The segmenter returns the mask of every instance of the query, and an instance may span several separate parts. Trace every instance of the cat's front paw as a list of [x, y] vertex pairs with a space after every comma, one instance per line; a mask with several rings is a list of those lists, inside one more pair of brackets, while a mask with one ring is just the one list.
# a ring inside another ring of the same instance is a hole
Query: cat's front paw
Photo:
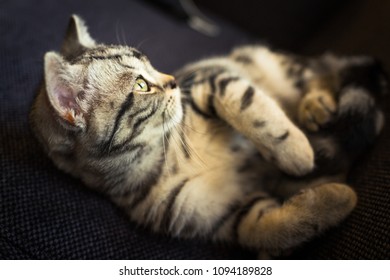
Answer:
[[272, 148], [268, 149], [261, 145], [256, 146], [265, 159], [273, 163], [281, 170], [291, 175], [298, 176], [305, 175], [313, 170], [314, 166], [314, 152], [307, 138], [302, 131], [295, 127], [292, 126], [279, 136], [271, 136], [273, 144], [271, 146]]
[[306, 136], [298, 129], [293, 129], [289, 131], [288, 138], [283, 142], [285, 143], [280, 143], [279, 147], [275, 150], [274, 157], [279, 168], [285, 172], [291, 175], [300, 176], [306, 175], [314, 169], [314, 152]]
[[325, 125], [331, 121], [337, 109], [337, 105], [332, 95], [329, 91], [325, 90], [316, 90], [309, 93], [305, 96], [301, 102], [299, 107], [298, 116], [300, 124], [310, 131], [314, 132], [319, 130], [321, 126]]

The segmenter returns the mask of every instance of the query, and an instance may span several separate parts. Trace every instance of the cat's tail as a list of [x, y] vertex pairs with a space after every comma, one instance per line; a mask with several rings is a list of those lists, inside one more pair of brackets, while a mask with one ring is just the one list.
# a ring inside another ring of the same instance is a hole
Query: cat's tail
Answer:
[[338, 107], [336, 114], [332, 121], [317, 133], [309, 137], [315, 151], [316, 157], [316, 165], [321, 169], [328, 169], [330, 172], [348, 168], [354, 161], [370, 148], [382, 130], [385, 120], [381, 107], [383, 98], [388, 92], [388, 79], [381, 65], [377, 60], [370, 58], [360, 58], [340, 68], [338, 73], [339, 83], [339, 89], [336, 95]]

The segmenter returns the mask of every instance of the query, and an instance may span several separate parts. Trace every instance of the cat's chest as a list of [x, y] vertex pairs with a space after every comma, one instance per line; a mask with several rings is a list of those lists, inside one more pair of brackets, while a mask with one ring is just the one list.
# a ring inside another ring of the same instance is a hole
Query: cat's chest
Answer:
[[181, 132], [181, 136], [184, 141], [170, 141], [176, 146], [176, 154], [180, 147], [183, 156], [177, 157], [180, 163], [179, 166], [186, 172], [204, 172], [222, 170], [226, 172], [231, 172], [240, 173], [243, 169], [250, 170], [259, 170], [265, 161], [260, 157], [256, 149], [252, 143], [232, 128], [221, 121], [213, 120], [206, 120], [199, 117], [193, 117], [186, 123]]

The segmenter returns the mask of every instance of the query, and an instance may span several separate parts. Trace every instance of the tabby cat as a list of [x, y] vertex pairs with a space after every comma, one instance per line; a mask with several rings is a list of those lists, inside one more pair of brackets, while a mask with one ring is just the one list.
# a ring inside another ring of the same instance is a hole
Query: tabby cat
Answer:
[[130, 219], [155, 231], [178, 237], [195, 237], [236, 243], [258, 251], [278, 252], [295, 247], [327, 229], [340, 223], [355, 207], [357, 200], [354, 190], [345, 183], [345, 174], [353, 160], [370, 146], [383, 127], [384, 118], [378, 106], [378, 100], [385, 92], [386, 82], [376, 61], [368, 57], [340, 57], [328, 54], [315, 58], [304, 58], [273, 50], [263, 45], [238, 47], [229, 56], [210, 58], [188, 65], [171, 76], [156, 71], [142, 52], [127, 46], [97, 44], [90, 36], [84, 23], [78, 16], [72, 16], [63, 45], [60, 52], [47, 52], [44, 57], [44, 83], [34, 102], [30, 116], [33, 130], [49, 156], [58, 168], [79, 178], [89, 187], [106, 194], [127, 213]]

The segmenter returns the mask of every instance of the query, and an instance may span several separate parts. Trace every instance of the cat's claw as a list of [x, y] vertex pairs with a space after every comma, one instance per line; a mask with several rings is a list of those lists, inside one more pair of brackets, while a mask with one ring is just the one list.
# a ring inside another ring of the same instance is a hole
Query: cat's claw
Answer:
[[337, 109], [337, 105], [335, 100], [330, 92], [326, 90], [317, 90], [309, 93], [304, 97], [299, 107], [298, 117], [300, 124], [310, 131], [314, 132], [319, 130], [323, 126], [331, 121]]

